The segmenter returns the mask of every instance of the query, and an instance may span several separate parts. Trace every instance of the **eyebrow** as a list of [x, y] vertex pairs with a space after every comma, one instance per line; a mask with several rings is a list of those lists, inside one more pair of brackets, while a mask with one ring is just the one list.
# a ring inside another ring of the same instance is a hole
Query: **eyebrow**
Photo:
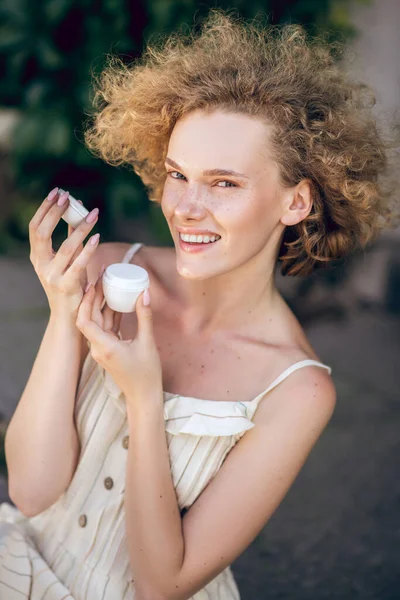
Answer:
[[[203, 175], [208, 176], [213, 176], [224, 175], [238, 177], [249, 179], [247, 175], [236, 172], [232, 170], [224, 169], [210, 169], [203, 171]], [[166, 156], [165, 163], [166, 163], [179, 170], [183, 169], [174, 161], [170, 158]]]

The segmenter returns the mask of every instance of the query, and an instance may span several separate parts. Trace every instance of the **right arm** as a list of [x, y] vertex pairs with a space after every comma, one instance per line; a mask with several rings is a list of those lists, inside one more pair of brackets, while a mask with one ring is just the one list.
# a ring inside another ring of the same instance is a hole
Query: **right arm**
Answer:
[[[66, 490], [76, 469], [80, 451], [80, 447], [74, 417], [74, 410], [77, 386], [83, 363], [89, 351], [86, 340], [77, 327], [74, 320], [51, 314], [37, 355], [26, 386], [6, 431], [5, 442], [5, 451], [7, 464], [10, 498], [25, 516], [34, 516], [53, 504], [58, 497]], [[88, 281], [93, 281], [97, 278], [108, 244], [100, 244], [87, 267]]]
[[25, 516], [32, 516], [41, 512], [55, 501], [67, 487], [75, 470], [80, 450], [78, 437], [73, 417], [75, 394], [78, 380], [82, 335], [73, 322], [50, 316], [48, 324], [26, 386], [6, 431], [5, 442], [5, 451], [8, 473], [9, 496]]
[[[67, 488], [76, 469], [80, 448], [74, 417], [74, 409], [77, 386], [84, 359], [88, 352], [87, 341], [76, 326], [76, 295], [67, 294], [53, 291], [57, 286], [53, 283], [52, 293], [49, 286], [45, 290], [49, 297], [50, 318], [29, 378], [23, 393], [6, 431], [5, 446], [10, 498], [25, 516], [33, 516], [50, 507]], [[92, 281], [96, 280], [110, 244], [101, 244], [95, 248], [89, 248], [89, 241], [76, 260], [85, 270], [85, 280]], [[74, 243], [87, 235], [89, 225], [82, 224], [79, 237], [75, 236]], [[74, 306], [74, 310], [67, 310], [67, 303]], [[52, 279], [46, 275], [46, 283], [42, 282], [44, 286]], [[37, 254], [42, 260], [43, 256], [38, 250]], [[64, 258], [68, 254], [64, 248]], [[39, 269], [41, 276], [45, 272]], [[39, 263], [38, 257], [34, 262]]]

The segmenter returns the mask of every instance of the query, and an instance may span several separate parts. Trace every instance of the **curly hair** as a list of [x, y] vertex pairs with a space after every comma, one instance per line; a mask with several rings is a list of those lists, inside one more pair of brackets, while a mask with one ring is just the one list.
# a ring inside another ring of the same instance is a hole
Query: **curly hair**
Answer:
[[383, 228], [394, 226], [395, 213], [389, 202], [393, 190], [384, 186], [382, 178], [388, 169], [388, 146], [369, 109], [376, 102], [372, 91], [366, 84], [352, 81], [338, 65], [337, 57], [343, 49], [340, 43], [326, 44], [322, 37], [309, 38], [300, 24], [266, 25], [257, 18], [247, 22], [220, 9], [211, 9], [198, 30], [179, 31], [153, 39], [140, 58], [128, 65], [116, 56], [109, 55], [106, 67], [94, 82], [93, 113], [85, 131], [86, 147], [109, 164], [131, 166], [147, 187], [150, 200], [160, 202], [166, 175], [164, 165], [170, 135], [179, 118], [196, 109], [211, 111], [217, 109], [256, 117], [274, 126], [271, 141], [273, 156], [279, 166], [282, 186], [294, 186], [303, 178], [310, 179], [312, 191], [312, 208], [308, 216], [298, 224], [285, 227], [276, 258], [282, 261], [281, 275], [305, 275], [335, 259], [341, 258], [374, 240]]

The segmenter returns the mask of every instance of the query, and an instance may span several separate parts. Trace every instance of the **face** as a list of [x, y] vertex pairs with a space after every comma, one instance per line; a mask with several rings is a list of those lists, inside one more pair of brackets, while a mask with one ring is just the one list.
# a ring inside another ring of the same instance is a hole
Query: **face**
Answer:
[[[280, 221], [282, 213], [281, 195], [283, 189], [279, 182], [279, 169], [268, 153], [268, 126], [259, 120], [243, 115], [231, 113], [194, 111], [178, 121], [170, 137], [166, 163], [167, 174], [161, 202], [161, 207], [170, 229], [176, 248], [177, 271], [183, 277], [189, 279], [205, 279], [221, 275], [241, 266], [264, 251], [267, 245], [276, 244], [285, 227]], [[193, 235], [201, 233], [220, 236], [216, 242], [191, 245], [180, 240], [179, 228]]]

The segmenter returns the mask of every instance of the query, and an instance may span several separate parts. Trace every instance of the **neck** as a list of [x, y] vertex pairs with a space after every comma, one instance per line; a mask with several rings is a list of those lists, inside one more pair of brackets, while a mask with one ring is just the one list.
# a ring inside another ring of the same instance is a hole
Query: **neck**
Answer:
[[178, 292], [181, 329], [186, 334], [193, 334], [201, 336], [208, 336], [217, 331], [233, 329], [237, 331], [239, 327], [262, 320], [267, 320], [272, 317], [277, 308], [280, 295], [275, 285], [274, 276], [273, 261], [268, 261], [269, 266], [259, 256], [255, 256], [250, 261], [227, 273], [205, 280], [189, 280], [178, 276]]

